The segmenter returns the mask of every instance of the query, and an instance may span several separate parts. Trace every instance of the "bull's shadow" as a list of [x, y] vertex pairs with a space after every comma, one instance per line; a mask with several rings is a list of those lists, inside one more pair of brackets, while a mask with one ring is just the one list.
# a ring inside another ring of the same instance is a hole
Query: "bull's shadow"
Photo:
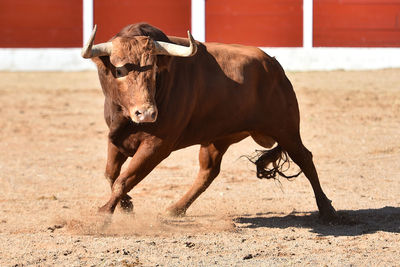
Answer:
[[323, 236], [356, 236], [366, 234], [374, 233], [378, 231], [382, 231], [396, 233], [400, 233], [400, 207], [385, 207], [378, 209], [346, 210], [338, 211], [338, 214], [353, 221], [351, 224], [335, 225], [327, 225], [318, 221], [318, 215], [316, 212], [306, 214], [298, 212], [294, 212], [285, 216], [276, 216], [270, 217], [268, 213], [258, 214], [255, 216], [241, 216], [234, 219], [235, 222], [239, 228], [260, 228], [264, 227], [271, 228], [279, 228], [283, 229], [291, 227], [306, 228], [310, 228], [311, 231]]

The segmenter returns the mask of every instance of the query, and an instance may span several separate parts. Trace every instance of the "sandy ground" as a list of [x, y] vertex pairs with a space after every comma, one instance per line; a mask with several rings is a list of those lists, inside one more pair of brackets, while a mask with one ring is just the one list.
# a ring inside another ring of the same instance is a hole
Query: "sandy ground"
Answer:
[[135, 215], [125, 215], [118, 209], [109, 228], [103, 228], [96, 211], [109, 197], [109, 185], [103, 177], [105, 164], [107, 131], [102, 113], [103, 96], [94, 72], [70, 73], [0, 73], [0, 266], [166, 266], [211, 266], [337, 265], [344, 266], [400, 266], [400, 69], [357, 72], [321, 72], [287, 73], [297, 92], [301, 112], [303, 141], [313, 154], [323, 187], [336, 209], [357, 221], [355, 225], [325, 225], [318, 222], [317, 209], [311, 187], [303, 175], [292, 181], [259, 180], [255, 176], [255, 168], [241, 155], [249, 155], [259, 148], [252, 140], [247, 139], [229, 149], [223, 161], [221, 174], [211, 186], [189, 209], [186, 217], [176, 219], [163, 216], [164, 209], [183, 195], [194, 179], [198, 168], [197, 160], [198, 146], [175, 152], [163, 162], [140, 184], [130, 194], [135, 202]]

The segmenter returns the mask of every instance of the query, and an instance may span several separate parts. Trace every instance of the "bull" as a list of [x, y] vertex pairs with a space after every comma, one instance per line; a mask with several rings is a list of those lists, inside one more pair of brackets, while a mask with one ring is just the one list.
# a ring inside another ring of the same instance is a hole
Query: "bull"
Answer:
[[[297, 164], [308, 179], [312, 186], [321, 218], [326, 221], [335, 221], [338, 216], [330, 201], [322, 190], [310, 151], [303, 145], [300, 134], [300, 118], [298, 104], [294, 90], [283, 69], [277, 60], [255, 47], [202, 42], [196, 42], [188, 31], [188, 39], [168, 36], [157, 28], [145, 23], [127, 25], [108, 42], [94, 45], [96, 25], [88, 42], [82, 49], [82, 57], [91, 59], [96, 64], [101, 85], [105, 97], [104, 108], [105, 120], [109, 128], [107, 161], [105, 175], [109, 181], [112, 191], [109, 201], [98, 210], [112, 215], [117, 205], [127, 211], [131, 211], [133, 207], [130, 196], [126, 194], [141, 181], [164, 159], [173, 151], [200, 143], [199, 161], [200, 169], [196, 179], [191, 187], [181, 199], [166, 210], [172, 215], [184, 215], [189, 207], [219, 174], [222, 157], [230, 145], [250, 136], [260, 145], [266, 149], [255, 163], [258, 170], [266, 170], [266, 165], [270, 164], [274, 166], [267, 175], [276, 174], [278, 167], [276, 163], [286, 153]], [[125, 171], [121, 172], [121, 167], [129, 157], [132, 157]], [[259, 176], [263, 176], [263, 171], [258, 171]]]

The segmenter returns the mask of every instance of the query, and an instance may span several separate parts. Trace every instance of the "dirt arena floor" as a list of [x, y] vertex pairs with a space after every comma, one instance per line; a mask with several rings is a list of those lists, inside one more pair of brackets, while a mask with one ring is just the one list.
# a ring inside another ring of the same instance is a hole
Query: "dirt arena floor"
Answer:
[[197, 158], [198, 145], [175, 152], [163, 162], [129, 194], [134, 198], [135, 214], [126, 215], [117, 209], [109, 228], [102, 227], [102, 218], [96, 214], [97, 208], [106, 202], [110, 192], [108, 184], [103, 175], [105, 165], [107, 128], [103, 119], [103, 97], [95, 72], [65, 73], [0, 73], [0, 266], [211, 266], [255, 266], [298, 265], [339, 266], [400, 266], [400, 69], [372, 71], [296, 72], [288, 73], [297, 93], [301, 112], [303, 141], [313, 153], [323, 188], [337, 210], [356, 221], [355, 225], [325, 225], [318, 222], [317, 208], [310, 184], [303, 175], [291, 181], [258, 180], [255, 175], [255, 169], [242, 155], [252, 154], [259, 147], [249, 138], [231, 147], [224, 158], [221, 173], [212, 185], [189, 209], [186, 217], [172, 218], [164, 215], [164, 209], [182, 196], [192, 183], [198, 170]]

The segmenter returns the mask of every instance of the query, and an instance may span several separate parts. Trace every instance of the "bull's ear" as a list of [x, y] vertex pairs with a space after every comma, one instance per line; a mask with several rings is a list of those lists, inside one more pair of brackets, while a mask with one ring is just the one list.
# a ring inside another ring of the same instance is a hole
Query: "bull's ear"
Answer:
[[92, 60], [96, 65], [99, 73], [102, 73], [106, 75], [111, 74], [115, 67], [111, 64], [110, 59], [109, 57], [104, 57], [104, 56], [102, 57], [96, 57], [92, 58]]
[[146, 49], [146, 50], [150, 51], [154, 50], [155, 47], [154, 42], [151, 38], [146, 38], [146, 40], [144, 46]]

